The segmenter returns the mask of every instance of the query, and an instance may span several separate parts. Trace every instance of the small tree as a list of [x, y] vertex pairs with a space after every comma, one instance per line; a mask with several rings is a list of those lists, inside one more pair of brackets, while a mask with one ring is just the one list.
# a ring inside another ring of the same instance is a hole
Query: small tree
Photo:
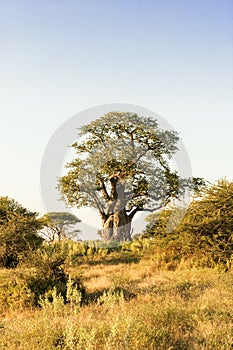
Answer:
[[76, 150], [77, 158], [68, 164], [69, 173], [59, 179], [59, 187], [64, 199], [71, 205], [78, 207], [90, 206], [98, 209], [102, 222], [102, 236], [105, 241], [114, 240], [118, 241], [131, 240], [131, 222], [137, 212], [141, 211], [155, 211], [166, 205], [174, 198], [179, 198], [189, 189], [198, 184], [199, 179], [181, 179], [177, 173], [171, 170], [169, 160], [177, 150], [178, 135], [175, 131], [161, 130], [158, 126], [157, 121], [151, 118], [139, 116], [138, 114], [126, 112], [111, 112], [80, 128], [77, 141], [71, 146]]
[[38, 235], [38, 231], [41, 229], [42, 225], [37, 218], [37, 213], [30, 211], [23, 207], [13, 199], [6, 197], [0, 197], [0, 265], [7, 267], [16, 267], [20, 260], [22, 258], [29, 252], [35, 249], [42, 244], [43, 239]]
[[233, 260], [233, 182], [228, 181], [225, 179], [221, 179], [215, 184], [204, 189], [202, 196], [192, 202], [177, 232], [185, 233], [192, 237], [193, 246], [209, 252], [214, 260], [227, 261]]
[[167, 234], [167, 225], [172, 209], [164, 209], [157, 213], [150, 214], [146, 219], [148, 223], [143, 236], [152, 236], [157, 238], [168, 245], [171, 241], [171, 239], [180, 244], [180, 253], [205, 257], [205, 262], [209, 264], [221, 262], [230, 264], [233, 260], [233, 183], [224, 179], [214, 184], [202, 188], [202, 192], [191, 202], [185, 215], [180, 223], [168, 237]]
[[81, 220], [74, 215], [68, 212], [50, 212], [46, 214], [40, 219], [44, 226], [43, 230], [41, 231], [43, 235], [47, 240], [52, 241], [58, 240], [60, 241], [65, 238], [73, 238], [79, 234], [80, 230], [75, 227], [77, 223], [81, 222]]

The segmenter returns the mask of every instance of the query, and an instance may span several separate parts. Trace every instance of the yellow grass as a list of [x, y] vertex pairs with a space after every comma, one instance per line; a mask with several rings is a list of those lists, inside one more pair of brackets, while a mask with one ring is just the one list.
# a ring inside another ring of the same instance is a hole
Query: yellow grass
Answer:
[[[26, 306], [5, 308], [0, 320], [0, 349], [23, 350], [71, 349], [84, 350], [144, 350], [175, 350], [230, 350], [233, 346], [233, 272], [224, 273], [213, 269], [195, 269], [182, 265], [174, 271], [159, 269], [153, 259], [142, 259], [137, 263], [118, 262], [117, 264], [108, 262], [103, 258], [96, 265], [87, 261], [78, 267], [70, 267], [69, 271], [72, 276], [81, 274], [86, 290], [85, 300], [82, 306], [62, 303], [58, 300], [51, 304], [45, 303], [41, 309]], [[17, 271], [0, 270], [0, 281], [13, 278], [17, 275]]]

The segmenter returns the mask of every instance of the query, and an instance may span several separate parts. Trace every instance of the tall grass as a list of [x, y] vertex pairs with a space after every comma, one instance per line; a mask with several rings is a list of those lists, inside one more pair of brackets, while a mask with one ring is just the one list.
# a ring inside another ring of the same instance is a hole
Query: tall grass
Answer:
[[[124, 253], [119, 252], [104, 256], [97, 254], [90, 259], [80, 257], [79, 266], [73, 266], [69, 262], [68, 270], [71, 277], [67, 280], [66, 298], [61, 297], [55, 287], [40, 297], [40, 306], [34, 307], [29, 290], [25, 283], [24, 274], [30, 274], [30, 268], [25, 272], [21, 269], [0, 271], [0, 279], [1, 291], [0, 295], [2, 316], [0, 322], [0, 349], [23, 350], [50, 350], [54, 349], [101, 350], [132, 350], [154, 349], [163, 350], [173, 349], [180, 350], [225, 350], [232, 349], [233, 343], [233, 310], [232, 295], [233, 275], [231, 271], [225, 273], [219, 269], [195, 267], [189, 260], [173, 259], [173, 251], [162, 251], [161, 247], [157, 250], [151, 248], [151, 253], [144, 248], [144, 257], [138, 260], [138, 252], [131, 253], [131, 259], [126, 260]], [[81, 274], [86, 291], [83, 297], [75, 288], [71, 281]], [[77, 260], [74, 265], [79, 265]]]

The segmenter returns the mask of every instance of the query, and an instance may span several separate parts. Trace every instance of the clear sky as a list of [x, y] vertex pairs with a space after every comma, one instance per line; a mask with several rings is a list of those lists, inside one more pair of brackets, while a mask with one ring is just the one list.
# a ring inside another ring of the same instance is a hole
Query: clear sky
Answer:
[[140, 105], [159, 113], [179, 132], [191, 159], [194, 176], [201, 176], [211, 181], [226, 176], [229, 180], [233, 179], [233, 164], [232, 160], [233, 142], [233, 4], [232, 0], [99, 0], [48, 0], [0, 0], [0, 74], [1, 156], [0, 195], [7, 195], [15, 199], [28, 208], [43, 213], [44, 210], [40, 195], [40, 164], [46, 145], [57, 128], [74, 114], [93, 106], [108, 103], [127, 103]]

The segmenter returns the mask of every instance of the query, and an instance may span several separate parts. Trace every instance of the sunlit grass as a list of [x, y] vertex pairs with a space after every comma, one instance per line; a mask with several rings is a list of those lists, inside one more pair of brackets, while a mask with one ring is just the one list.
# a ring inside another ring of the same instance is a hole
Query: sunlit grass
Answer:
[[[82, 305], [69, 303], [65, 304], [61, 299], [55, 297], [52, 304], [45, 301], [40, 308], [36, 307], [29, 303], [30, 296], [19, 290], [23, 280], [19, 280], [19, 287], [12, 283], [24, 273], [22, 269], [0, 271], [1, 297], [5, 289], [2, 303], [8, 298], [9, 305], [2, 305], [2, 314], [0, 324], [0, 349], [23, 350], [49, 350], [53, 349], [102, 350], [140, 350], [144, 349], [153, 350], [183, 349], [192, 350], [225, 350], [232, 349], [233, 343], [233, 305], [232, 301], [233, 289], [233, 273], [230, 271], [226, 273], [211, 268], [190, 268], [188, 264], [180, 264], [174, 271], [167, 269], [165, 261], [163, 266], [158, 269], [158, 262], [151, 255], [137, 262], [130, 262], [106, 263], [105, 257], [96, 264], [89, 264], [87, 260], [77, 267], [69, 266], [69, 273], [74, 277], [81, 273], [86, 290]], [[4, 286], [8, 283], [12, 287], [8, 297]], [[21, 304], [17, 303], [22, 296]], [[28, 301], [23, 303], [23, 297]]]

